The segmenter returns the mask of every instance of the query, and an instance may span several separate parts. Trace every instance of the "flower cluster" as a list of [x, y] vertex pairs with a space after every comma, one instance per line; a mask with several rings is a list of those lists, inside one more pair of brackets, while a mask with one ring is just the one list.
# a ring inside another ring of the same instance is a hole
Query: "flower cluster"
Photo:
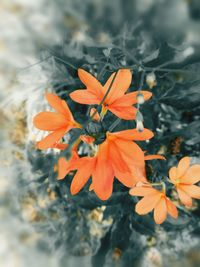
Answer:
[[[107, 200], [112, 195], [114, 178], [130, 189], [130, 195], [143, 197], [136, 205], [136, 212], [140, 215], [150, 213], [154, 208], [154, 218], [156, 223], [160, 224], [165, 220], [168, 212], [174, 219], [179, 215], [176, 207], [169, 199], [166, 195], [166, 186], [164, 182], [155, 184], [151, 184], [146, 177], [145, 164], [145, 160], [158, 159], [166, 159], [160, 155], [147, 155], [135, 141], [143, 141], [151, 139], [154, 135], [151, 130], [144, 128], [142, 121], [143, 117], [139, 110], [140, 104], [151, 98], [152, 92], [140, 90], [127, 93], [132, 81], [132, 72], [128, 69], [121, 69], [111, 75], [103, 86], [94, 76], [82, 69], [78, 69], [78, 76], [86, 88], [76, 90], [70, 94], [71, 99], [81, 104], [96, 105], [96, 108], [92, 107], [87, 122], [82, 125], [74, 120], [73, 116], [66, 102], [55, 95], [51, 93], [46, 93], [46, 100], [56, 112], [41, 112], [34, 117], [33, 123], [38, 129], [51, 132], [45, 138], [37, 143], [37, 148], [41, 150], [51, 148], [56, 148], [62, 150], [71, 149], [71, 158], [60, 157], [57, 164], [58, 180], [64, 179], [68, 173], [74, 171], [75, 174], [72, 181], [70, 189], [72, 195], [77, 194], [89, 180], [90, 184], [89, 190], [94, 192], [101, 200]], [[181, 201], [185, 206], [192, 206], [192, 198], [200, 198], [200, 188], [194, 184], [200, 180], [200, 165], [194, 165], [190, 167], [190, 162], [189, 157], [185, 157], [180, 162], [177, 168], [172, 167], [169, 172], [170, 181], [176, 188]], [[136, 128], [124, 130], [116, 132], [112, 132], [113, 129], [104, 129], [101, 122], [109, 111], [120, 119], [136, 121]], [[65, 144], [61, 142], [64, 135], [74, 128], [80, 129], [76, 141], [72, 144]], [[82, 141], [88, 146], [88, 155], [82, 156], [78, 154], [78, 149]]]
[[[146, 214], [150, 212], [154, 209], [154, 219], [157, 224], [161, 224], [166, 218], [168, 213], [174, 218], [178, 218], [178, 212], [176, 207], [169, 199], [166, 195], [166, 188], [165, 183], [159, 183], [155, 184], [145, 183], [139, 183], [129, 191], [132, 196], [142, 196], [143, 198], [137, 203], [136, 208], [136, 212], [141, 215]], [[169, 171], [169, 182], [174, 184], [181, 202], [188, 207], [192, 207], [192, 198], [200, 199], [200, 187], [194, 184], [200, 181], [200, 165], [197, 164], [190, 166], [190, 157], [185, 157], [180, 160], [177, 167], [172, 167]], [[162, 190], [160, 191], [152, 187], [161, 186]]]

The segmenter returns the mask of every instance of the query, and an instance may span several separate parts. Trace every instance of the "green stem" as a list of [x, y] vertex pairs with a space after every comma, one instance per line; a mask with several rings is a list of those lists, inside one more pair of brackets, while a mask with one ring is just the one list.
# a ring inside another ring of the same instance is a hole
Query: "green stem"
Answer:
[[120, 117], [119, 119], [118, 117], [111, 125], [109, 128], [109, 132], [113, 132], [112, 131], [121, 121]]

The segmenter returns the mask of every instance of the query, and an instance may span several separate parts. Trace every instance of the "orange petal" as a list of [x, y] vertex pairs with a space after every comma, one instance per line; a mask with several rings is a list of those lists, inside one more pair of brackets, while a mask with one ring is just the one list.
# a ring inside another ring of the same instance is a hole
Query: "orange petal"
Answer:
[[59, 158], [58, 163], [58, 180], [63, 179], [64, 179], [67, 174], [72, 170], [76, 169], [76, 168], [78, 164], [78, 163], [76, 165], [76, 161], [77, 163], [79, 158], [79, 157], [76, 151], [72, 151], [72, 154], [70, 159], [66, 160], [67, 159], [63, 157]]
[[109, 161], [108, 156], [108, 146], [106, 141], [99, 146], [99, 149], [97, 157], [97, 161], [95, 169], [92, 176], [92, 181], [96, 195], [102, 200], [106, 200], [111, 196], [113, 188], [114, 174], [112, 166]]
[[128, 168], [130, 173], [120, 172], [113, 164], [116, 178], [126, 186], [130, 187], [134, 186], [137, 182], [141, 181], [145, 182], [146, 180], [145, 167], [144, 154], [140, 147], [136, 144], [131, 141], [124, 140], [119, 138], [115, 138], [114, 141], [118, 151], [120, 154], [123, 160], [124, 164], [126, 164]]
[[59, 179], [64, 179], [68, 172], [69, 172], [68, 167], [69, 167], [69, 163], [64, 157], [60, 157], [62, 158], [59, 158], [58, 163], [58, 179], [61, 180]]
[[152, 160], [157, 159], [161, 160], [165, 160], [167, 159], [163, 156], [158, 154], [156, 155], [147, 155], [145, 156], [145, 160]]
[[192, 165], [181, 178], [181, 183], [185, 183], [194, 184], [200, 181], [200, 164], [194, 164], [196, 165]]
[[147, 140], [151, 139], [154, 135], [153, 132], [148, 129], [145, 128], [142, 132], [137, 131], [137, 129], [124, 130], [122, 131], [111, 133], [109, 133], [107, 134], [112, 136], [112, 135], [125, 140], [133, 140], [138, 141]]
[[156, 205], [159, 201], [161, 197], [159, 192], [158, 194], [157, 191], [155, 194], [151, 195], [145, 196], [136, 204], [135, 209], [136, 212], [141, 215], [144, 215], [150, 212], [154, 209]]
[[107, 109], [115, 115], [120, 118], [126, 120], [132, 120], [136, 118], [137, 109], [136, 108], [132, 106], [120, 107], [117, 106], [117, 107], [110, 105], [106, 107], [108, 108]]
[[121, 172], [130, 172], [130, 171], [127, 165], [124, 161], [116, 144], [114, 143], [116, 142], [108, 141], [109, 149], [109, 153], [110, 163], [111, 161], [114, 168], [115, 169], [116, 169]]
[[150, 186], [136, 186], [132, 188], [131, 188], [129, 192], [130, 195], [135, 196], [145, 196], [153, 194], [157, 193], [156, 192], [156, 190]]
[[177, 181], [177, 167], [173, 166], [175, 167], [170, 168], [169, 173], [169, 177], [172, 182], [172, 183], [176, 183]]
[[171, 217], [175, 218], [175, 220], [178, 216], [178, 211], [175, 205], [167, 198], [166, 197], [167, 210]]
[[84, 186], [86, 184], [92, 173], [94, 168], [94, 160], [89, 158], [82, 158], [80, 159], [81, 163], [72, 181], [70, 189], [72, 195], [74, 195], [78, 193]]
[[41, 112], [34, 117], [33, 122], [34, 126], [39, 129], [41, 130], [52, 131], [57, 130], [61, 128], [67, 127], [69, 123], [68, 120], [66, 120], [65, 116], [62, 114], [51, 112]]
[[[119, 69], [118, 72], [112, 85], [112, 87], [107, 97], [105, 102], [108, 104], [112, 104], [115, 100], [123, 96], [130, 86], [132, 78], [132, 74], [130, 70], [128, 69]], [[114, 72], [109, 78], [103, 88], [104, 94], [105, 94], [111, 84], [112, 81], [115, 74]]]
[[154, 219], [156, 223], [157, 224], [162, 224], [165, 220], [167, 216], [167, 207], [165, 197], [161, 197], [160, 200], [155, 207], [154, 212]]
[[55, 143], [59, 142], [62, 137], [64, 136], [67, 131], [67, 130], [68, 129], [64, 128], [53, 132], [48, 135], [43, 139], [41, 141], [37, 142], [37, 148], [41, 150], [43, 150], [54, 147]]
[[97, 98], [97, 96], [87, 90], [77, 90], [71, 93], [70, 94], [71, 99], [78, 103], [83, 104], [99, 104], [101, 100], [102, 99]]
[[71, 112], [69, 109], [69, 108], [66, 102], [60, 98], [56, 95], [51, 93], [46, 93], [45, 95], [48, 102], [52, 107], [53, 108], [59, 113], [60, 113], [64, 115], [71, 121], [73, 121], [74, 120]]
[[[114, 167], [113, 166], [114, 171], [114, 175], [117, 180], [125, 186], [130, 188], [134, 186], [135, 186], [135, 185], [138, 181], [138, 177], [140, 177], [140, 175], [137, 176], [137, 180], [135, 177], [135, 175], [129, 172], [122, 172], [118, 170]], [[140, 180], [143, 181], [143, 178]]]
[[96, 96], [100, 100], [97, 104], [100, 102], [103, 97], [103, 87], [99, 81], [93, 76], [88, 72], [82, 69], [78, 69], [78, 75], [80, 79], [85, 85], [89, 92]]
[[131, 141], [121, 140], [123, 139], [117, 138], [115, 141], [116, 146], [118, 147], [118, 151], [120, 151], [121, 155], [126, 163], [129, 165], [129, 164], [133, 164], [137, 165], [142, 166], [145, 164], [144, 161], [144, 154], [140, 147], [135, 143]]
[[186, 206], [191, 207], [192, 205], [192, 198], [183, 190], [182, 189], [180, 186], [177, 186], [177, 190], [178, 194], [179, 197], [181, 202]]
[[112, 194], [113, 189], [114, 173], [112, 167], [106, 162], [99, 164], [97, 163], [95, 170], [93, 174], [93, 182], [94, 190], [97, 196], [102, 200], [107, 200]]
[[181, 183], [181, 189], [185, 191], [183, 192], [186, 192], [190, 197], [200, 199], [200, 187], [195, 185], [182, 185]]
[[68, 146], [68, 144], [60, 143], [56, 143], [51, 147], [54, 148], [61, 150], [65, 150]]
[[[132, 180], [129, 180], [134, 182], [129, 185], [128, 184], [125, 186], [131, 187], [135, 186], [136, 183], [141, 182], [147, 182], [145, 168], [144, 166], [138, 166], [132, 165], [131, 174], [132, 175], [126, 176], [128, 177], [124, 176], [127, 174], [123, 173], [120, 173], [121, 177], [119, 176], [118, 181], [120, 177], [122, 179], [129, 177], [129, 176], [131, 177], [130, 179]], [[116, 176], [117, 178], [119, 174], [117, 172]]]
[[137, 97], [138, 93], [144, 94], [143, 95], [145, 101], [151, 98], [152, 94], [151, 92], [145, 91], [141, 91], [139, 92], [138, 91], [134, 92], [128, 93], [124, 95], [120, 98], [119, 98], [112, 103], [112, 105], [124, 107], [127, 106], [131, 106], [137, 103]]
[[190, 159], [189, 157], [185, 157], [181, 159], [178, 164], [177, 169], [177, 178], [178, 178], [185, 174], [188, 169], [190, 165]]
[[[118, 149], [124, 161], [127, 165], [131, 172], [132, 178], [133, 180], [134, 178], [135, 183], [141, 181], [146, 181], [145, 164], [144, 158], [144, 154], [140, 147], [136, 144], [131, 141], [127, 141], [120, 139], [117, 138], [115, 142], [118, 147]], [[119, 180], [120, 177], [116, 175]], [[121, 180], [123, 177], [122, 175]]]
[[95, 140], [96, 139], [90, 136], [85, 135], [81, 135], [80, 138], [84, 143], [90, 144], [94, 142]]

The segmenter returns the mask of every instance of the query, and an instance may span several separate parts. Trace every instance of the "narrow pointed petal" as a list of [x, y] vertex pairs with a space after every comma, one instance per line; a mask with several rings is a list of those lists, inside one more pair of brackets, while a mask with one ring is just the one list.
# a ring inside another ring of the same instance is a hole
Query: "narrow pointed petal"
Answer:
[[140, 147], [135, 143], [131, 141], [121, 140], [123, 139], [117, 138], [115, 142], [115, 143], [118, 148], [118, 152], [119, 150], [123, 158], [127, 164], [131, 164], [129, 163], [135, 164], [141, 166], [142, 166], [145, 164], [144, 161], [144, 154]]
[[195, 185], [182, 185], [181, 183], [181, 189], [185, 191], [189, 196], [193, 198], [200, 199], [200, 187]]
[[60, 143], [56, 143], [51, 147], [54, 148], [61, 150], [65, 150], [68, 146], [68, 144]]
[[145, 156], [145, 160], [152, 160], [157, 159], [161, 160], [165, 160], [167, 159], [163, 156], [158, 154], [156, 155], [147, 155]]
[[151, 139], [154, 135], [152, 131], [148, 129], [145, 128], [142, 132], [137, 131], [137, 129], [133, 129], [120, 131], [118, 132], [111, 133], [107, 134], [112, 136], [112, 135], [125, 140], [131, 140], [138, 141], [147, 140]]
[[144, 215], [150, 212], [154, 209], [156, 205], [160, 200], [161, 197], [159, 193], [154, 193], [156, 194], [144, 196], [140, 201], [136, 204], [135, 209], [136, 212], [141, 215]]
[[[134, 183], [131, 187], [138, 183], [139, 182], [147, 182], [145, 167], [146, 166], [142, 166], [132, 165], [131, 174], [132, 179], [134, 182]], [[123, 178], [123, 175], [122, 176]]]
[[70, 159], [67, 160], [67, 159], [63, 157], [59, 158], [58, 163], [58, 180], [63, 179], [64, 179], [67, 174], [72, 170], [76, 169], [78, 166], [78, 160], [80, 160], [80, 159], [76, 151], [72, 151], [72, 155], [71, 155]]
[[[114, 175], [118, 181], [124, 185], [125, 186], [131, 188], [138, 182], [138, 177], [141, 177], [141, 175], [137, 175], [135, 178], [135, 175], [133, 173], [127, 172], [122, 172], [113, 167], [114, 171]], [[141, 181], [145, 180], [142, 175]]]
[[67, 130], [68, 129], [64, 128], [53, 132], [48, 135], [43, 139], [41, 141], [37, 142], [37, 148], [41, 150], [46, 150], [44, 149], [52, 148], [55, 144], [55, 143], [59, 142], [62, 137], [64, 136], [67, 131]]
[[[145, 182], [146, 180], [145, 168], [144, 157], [143, 151], [134, 143], [128, 140], [123, 140], [119, 138], [117, 138], [112, 141], [109, 141], [109, 144], [112, 144], [110, 151], [110, 159], [112, 163], [113, 168], [115, 177], [123, 184], [128, 187], [133, 187], [137, 182], [141, 181]], [[115, 138], [115, 136], [111, 134], [108, 134], [108, 141], [110, 136], [111, 138]]]
[[108, 142], [106, 141], [100, 145], [99, 148], [96, 165], [92, 177], [92, 181], [95, 193], [102, 200], [107, 200], [111, 195], [113, 190], [114, 172], [110, 160], [109, 162], [108, 151], [109, 153], [108, 146]]
[[108, 162], [100, 162], [102, 163], [97, 162], [97, 164], [95, 170], [93, 174], [93, 182], [94, 190], [97, 196], [102, 200], [107, 200], [112, 195], [114, 178], [114, 173], [111, 165], [108, 164]]
[[117, 106], [117, 107], [110, 105], [111, 106], [107, 106], [107, 109], [115, 115], [120, 118], [126, 120], [132, 120], [136, 118], [137, 109], [136, 108], [132, 106], [120, 107]]
[[115, 142], [110, 141], [109, 144], [109, 148], [110, 162], [112, 162], [112, 165], [114, 169], [116, 169], [121, 172], [130, 172], [130, 171], [126, 163], [123, 159], [117, 146], [115, 143]]
[[172, 182], [172, 183], [176, 183], [177, 181], [177, 167], [173, 166], [175, 167], [171, 167], [169, 171], [169, 177]]
[[70, 189], [72, 195], [74, 195], [76, 194], [82, 189], [89, 179], [93, 171], [94, 167], [94, 161], [95, 160], [86, 158], [82, 158], [80, 159], [81, 163], [74, 177], [73, 178]]
[[[128, 93], [124, 95], [120, 98], [119, 98], [112, 103], [112, 105], [117, 106], [125, 107], [127, 106], [131, 106], [137, 103], [137, 97], [139, 92], [138, 91], [134, 92]], [[145, 101], [151, 98], [152, 94], [151, 92], [145, 91], [140, 91], [141, 95], [142, 93]]]
[[135, 196], [145, 196], [153, 194], [157, 193], [155, 192], [157, 191], [153, 188], [149, 186], [136, 186], [132, 188], [131, 188], [129, 192], [130, 195]]
[[56, 95], [51, 93], [46, 93], [46, 95], [45, 95], [48, 102], [51, 106], [53, 108], [59, 113], [63, 114], [67, 119], [68, 117], [68, 120], [72, 121], [74, 120], [71, 112], [69, 109], [69, 108], [66, 102], [60, 98]]
[[64, 157], [60, 157], [62, 158], [59, 158], [58, 163], [58, 180], [64, 179], [67, 174], [68, 174], [69, 170], [69, 163]]
[[[132, 141], [128, 141], [117, 138], [115, 141], [115, 143], [118, 148], [118, 150], [122, 157], [124, 161], [127, 165], [129, 169], [131, 172], [132, 181], [134, 181], [134, 184], [140, 181], [146, 181], [145, 164], [144, 158], [144, 154], [140, 147]], [[123, 174], [118, 171], [118, 173], [117, 174], [115, 169], [115, 174], [118, 179], [125, 179], [127, 174]]]
[[77, 90], [71, 93], [70, 94], [71, 99], [78, 103], [83, 104], [99, 104], [101, 100], [102, 99], [97, 98], [97, 96], [87, 90]]
[[195, 184], [196, 183], [200, 181], [200, 164], [194, 164], [196, 165], [192, 165], [181, 178], [181, 183]]
[[191, 207], [192, 205], [192, 198], [179, 186], [177, 186], [177, 190], [178, 194], [179, 197], [181, 202], [186, 206]]
[[177, 169], [177, 176], [178, 178], [184, 175], [189, 168], [190, 164], [190, 159], [189, 157], [185, 157], [181, 159], [178, 164]]
[[[132, 78], [132, 74], [130, 70], [128, 69], [120, 69], [117, 74], [117, 76], [116, 76], [111, 89], [107, 97], [106, 103], [111, 104], [117, 99], [123, 96], [130, 86]], [[109, 78], [103, 88], [105, 94], [111, 84], [112, 81], [115, 74], [114, 72]]]
[[97, 98], [101, 100], [102, 99], [104, 94], [103, 91], [103, 87], [99, 81], [92, 75], [88, 72], [82, 69], [78, 69], [78, 75], [83, 84], [85, 84], [86, 87], [88, 91], [94, 95], [96, 95]]
[[66, 119], [64, 115], [62, 114], [51, 112], [41, 112], [35, 116], [33, 120], [33, 123], [35, 127], [41, 130], [51, 131], [58, 130], [58, 129], [66, 127], [69, 123]]
[[170, 216], [176, 219], [178, 216], [178, 211], [175, 205], [167, 198], [166, 197], [167, 210]]
[[157, 224], [161, 224], [166, 220], [167, 214], [167, 208], [166, 201], [164, 197], [161, 197], [160, 201], [159, 201], [155, 207], [154, 212], [154, 219], [156, 223]]

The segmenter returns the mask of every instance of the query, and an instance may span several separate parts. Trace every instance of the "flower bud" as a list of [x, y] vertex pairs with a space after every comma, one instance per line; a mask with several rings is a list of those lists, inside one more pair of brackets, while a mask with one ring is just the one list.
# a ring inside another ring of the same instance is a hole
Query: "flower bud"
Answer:
[[143, 104], [145, 102], [144, 97], [142, 93], [138, 93], [137, 96], [137, 103], [139, 104]]
[[136, 128], [138, 132], [143, 132], [144, 128], [143, 122], [141, 121], [136, 121]]
[[157, 84], [156, 81], [156, 77], [154, 73], [152, 72], [148, 74], [147, 74], [146, 78], [146, 82], [150, 89], [151, 89]]
[[142, 132], [144, 129], [143, 121], [143, 117], [142, 113], [138, 110], [136, 116], [136, 127], [137, 131]]

